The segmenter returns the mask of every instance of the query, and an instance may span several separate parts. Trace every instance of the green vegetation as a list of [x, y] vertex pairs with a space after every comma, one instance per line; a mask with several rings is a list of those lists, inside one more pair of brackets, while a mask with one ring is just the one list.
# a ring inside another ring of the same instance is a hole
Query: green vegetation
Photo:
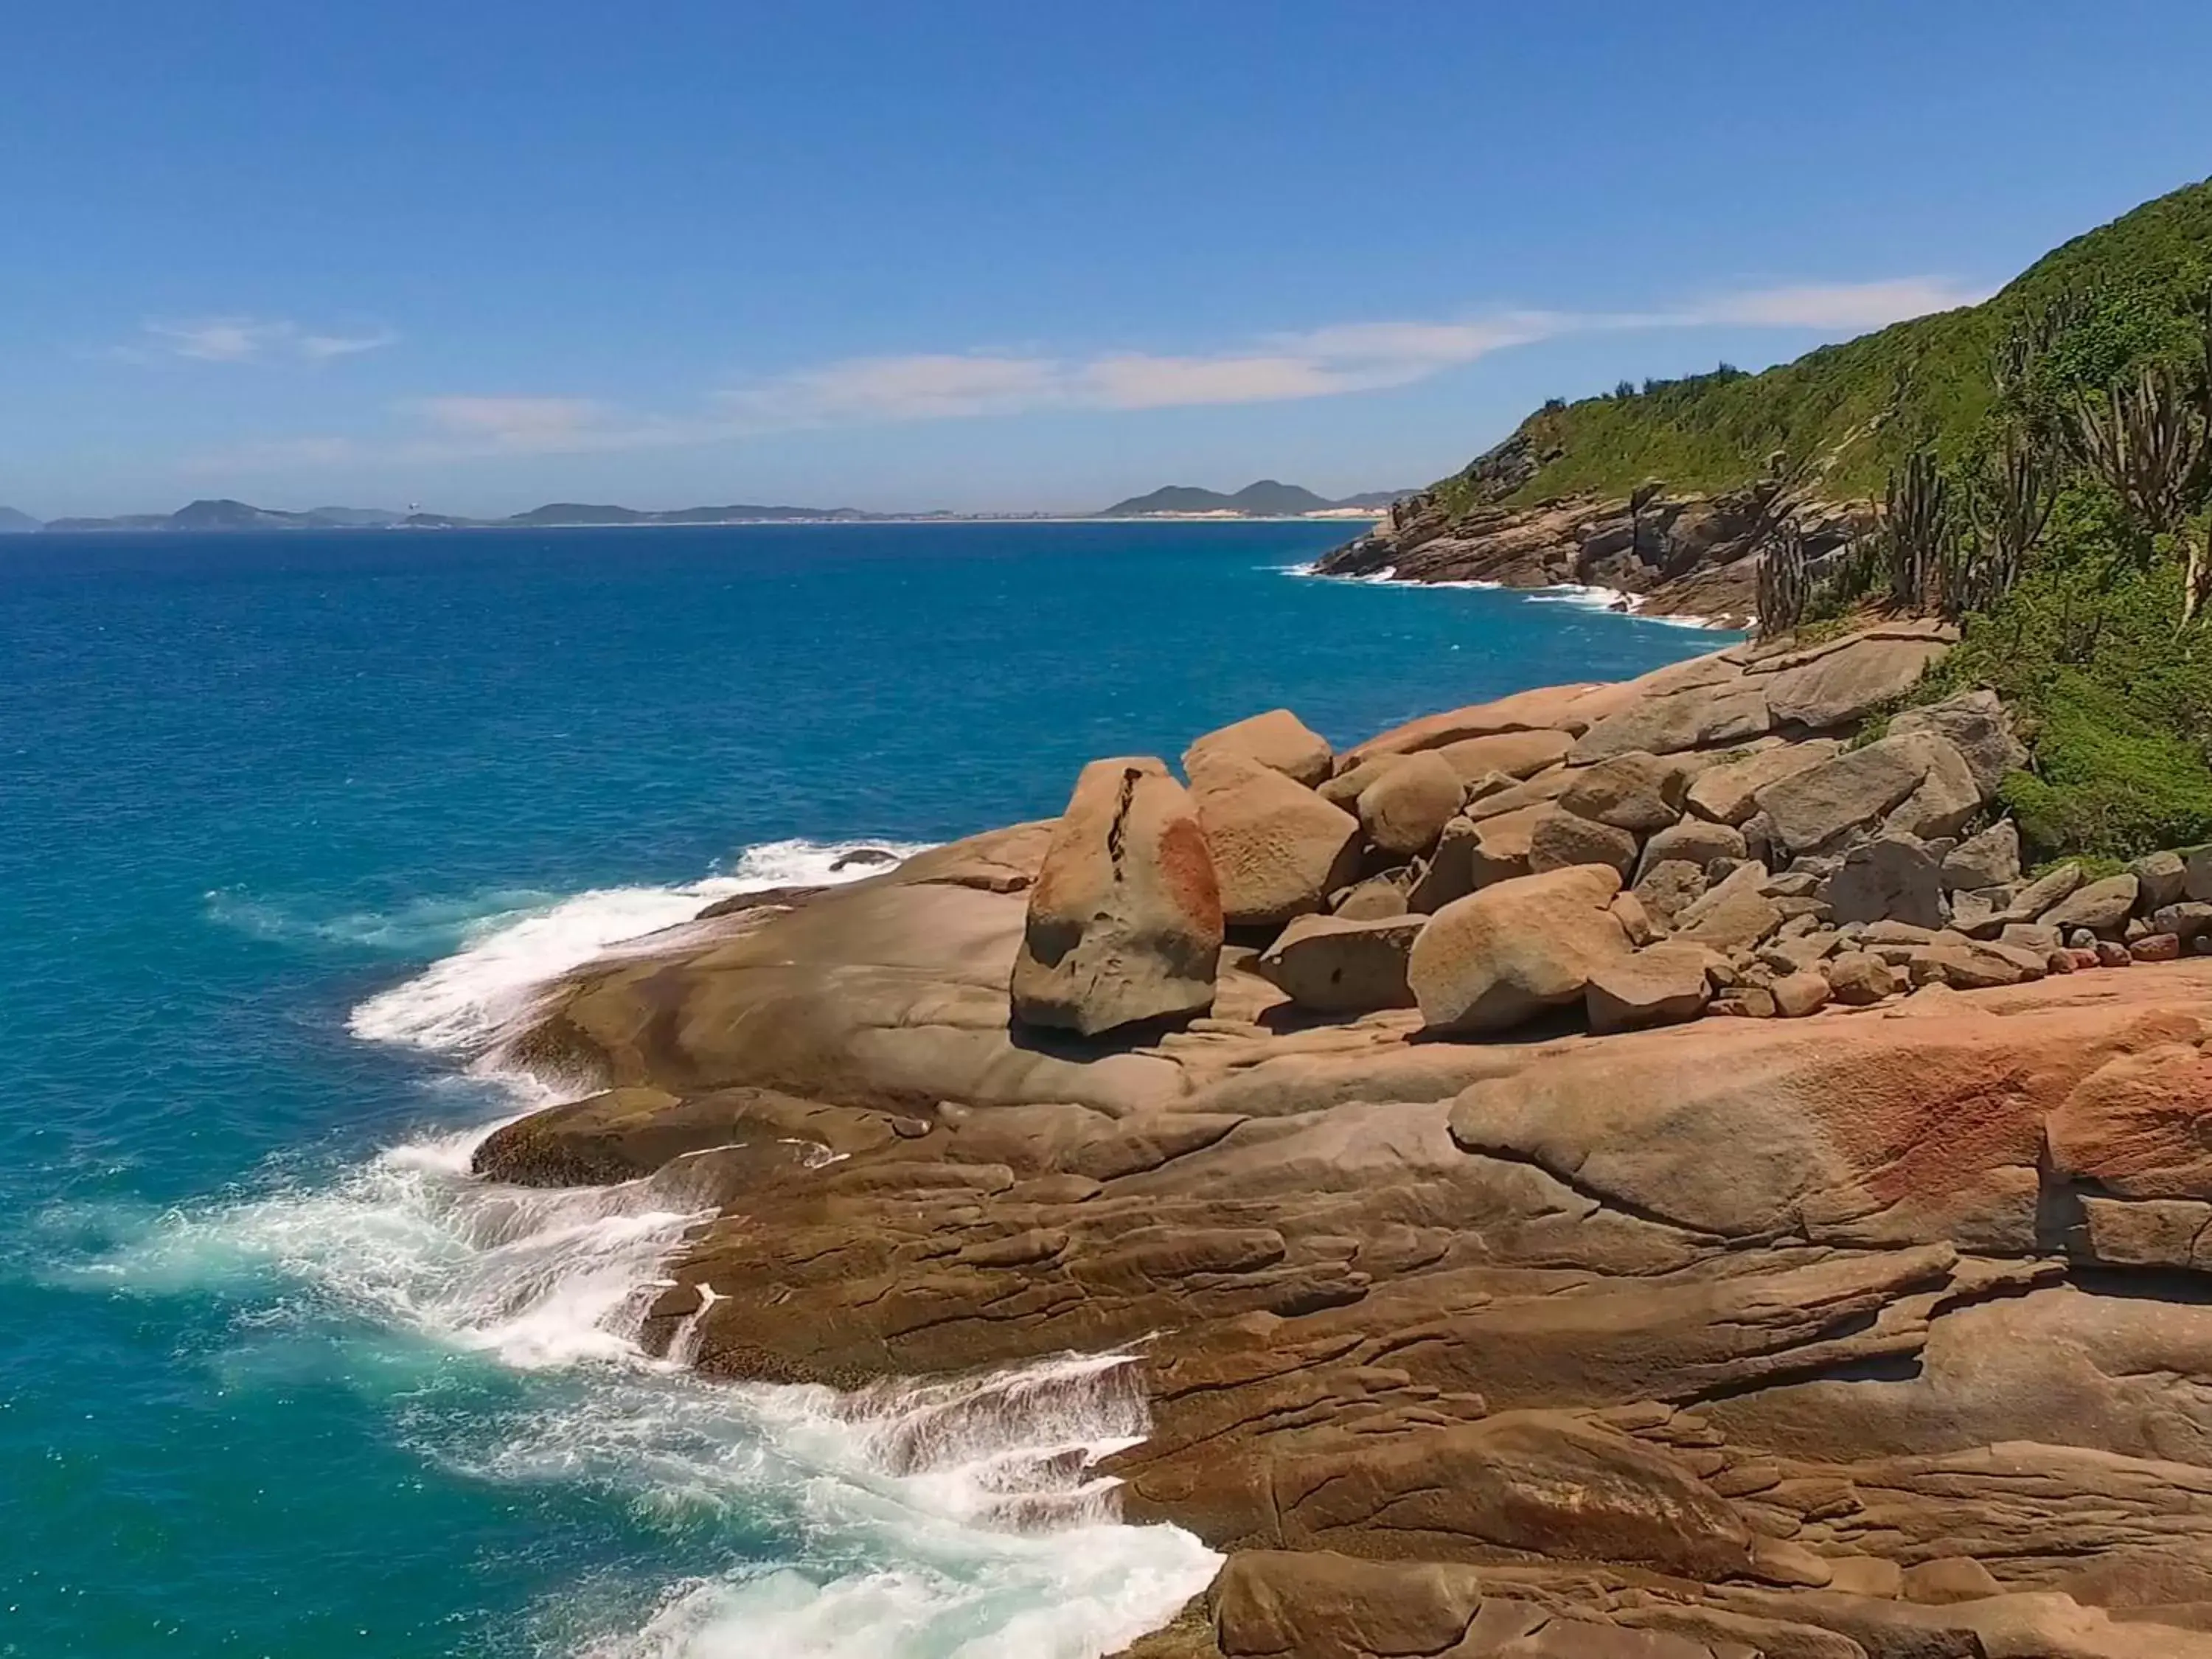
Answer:
[[[1540, 465], [1503, 500], [1516, 505], [1583, 491], [1624, 495], [1645, 477], [1662, 477], [1671, 490], [1717, 491], [1745, 485], [1778, 450], [1814, 460], [1821, 493], [1834, 498], [1881, 499], [1890, 471], [1914, 448], [1930, 445], [1947, 465], [1966, 458], [1996, 397], [1990, 357], [2016, 325], [2071, 295], [2087, 297], [2050, 371], [2056, 380], [2104, 386], [2131, 363], [2189, 350], [2188, 306], [2212, 273], [2212, 182], [2179, 190], [2057, 249], [1984, 304], [1908, 321], [1753, 376], [1724, 365], [1712, 373], [1571, 403], [1555, 401], [1527, 420], [1512, 441], [1525, 441]], [[1454, 513], [1483, 503], [1482, 476], [1471, 468], [1435, 487]]]
[[[1993, 686], [2023, 715], [2033, 767], [2008, 779], [2002, 797], [2035, 856], [2078, 855], [2101, 864], [2151, 849], [2212, 841], [2212, 181], [2177, 191], [2055, 251], [1984, 304], [1907, 322], [1753, 376], [1729, 368], [1539, 410], [1506, 444], [1437, 488], [1447, 509], [1522, 505], [1581, 491], [1624, 496], [1662, 478], [1671, 491], [1750, 490], [1764, 521], [1750, 544], [1763, 550], [1759, 597], [1765, 626], [1809, 638], [1839, 631], [1869, 612], [1942, 612], [1961, 623], [1962, 641], [1910, 701], [1929, 702], [1972, 685]], [[1858, 540], [1815, 567], [1808, 558], [1795, 514], [1814, 499], [1865, 504]]]

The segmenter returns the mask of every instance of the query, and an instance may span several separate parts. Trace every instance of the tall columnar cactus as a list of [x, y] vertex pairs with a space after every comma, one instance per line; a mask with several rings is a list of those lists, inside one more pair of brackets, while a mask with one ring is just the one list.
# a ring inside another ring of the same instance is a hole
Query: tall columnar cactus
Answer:
[[1882, 529], [1888, 568], [1891, 601], [1900, 609], [1916, 611], [1927, 608], [1935, 593], [1955, 530], [1950, 487], [1931, 449], [1911, 451], [1889, 478]]
[[1761, 635], [1769, 637], [1794, 631], [1802, 620], [1810, 592], [1802, 533], [1794, 520], [1776, 526], [1764, 541], [1758, 574], [1758, 604]]
[[1955, 617], [1969, 611], [1986, 609], [2015, 584], [2028, 556], [2043, 535], [2056, 502], [2057, 483], [2050, 456], [2032, 431], [2016, 423], [2007, 429], [2004, 450], [1962, 493], [1970, 535], [1954, 543], [1944, 568], [1943, 598], [1946, 611]]
[[[2202, 498], [2212, 468], [2212, 408], [2202, 386], [2188, 386], [2169, 365], [2152, 362], [2141, 368], [2133, 381], [2116, 381], [2100, 401], [2077, 397], [2070, 410], [2070, 446], [2081, 465], [2116, 495], [2132, 520], [2148, 535], [2171, 534], [2189, 542], [2182, 621], [2191, 619], [2204, 595], [2206, 572], [2203, 551], [2188, 529], [2187, 517]], [[2212, 342], [2207, 342], [2208, 372], [2212, 372]]]

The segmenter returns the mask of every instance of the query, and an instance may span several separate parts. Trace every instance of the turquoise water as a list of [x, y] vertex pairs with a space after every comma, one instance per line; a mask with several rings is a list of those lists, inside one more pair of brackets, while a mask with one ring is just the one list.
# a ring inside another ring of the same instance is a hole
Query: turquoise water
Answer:
[[1069, 1491], [1060, 1531], [994, 1528], [981, 1475], [1032, 1441], [1104, 1445], [1142, 1426], [1111, 1370], [1070, 1365], [1008, 1394], [1006, 1443], [917, 1470], [896, 1449], [928, 1395], [854, 1404], [803, 1391], [709, 1389], [641, 1362], [623, 1340], [625, 1308], [685, 1222], [638, 1191], [521, 1196], [465, 1180], [470, 1137], [527, 1101], [527, 1083], [470, 1071], [475, 1045], [548, 972], [744, 884], [819, 873], [846, 843], [922, 843], [1057, 809], [1079, 763], [1104, 752], [1173, 752], [1206, 726], [1283, 702], [1340, 740], [1416, 713], [1550, 681], [1624, 675], [1712, 646], [1711, 635], [1512, 595], [1317, 581], [1285, 573], [1340, 537], [1340, 526], [1283, 525], [827, 527], [228, 538], [17, 538], [0, 543], [0, 1654], [41, 1656], [604, 1655], [1075, 1659], [1121, 1639], [1206, 1577], [1206, 1553], [1172, 1529], [1120, 1528], [1094, 1492]]

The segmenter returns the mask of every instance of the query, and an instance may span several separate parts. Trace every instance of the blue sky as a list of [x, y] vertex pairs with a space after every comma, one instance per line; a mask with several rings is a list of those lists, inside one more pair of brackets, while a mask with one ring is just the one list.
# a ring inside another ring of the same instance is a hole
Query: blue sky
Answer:
[[1086, 508], [1170, 481], [1231, 489], [1267, 474], [1335, 494], [1422, 483], [1460, 465], [1541, 399], [1731, 361], [1753, 368], [1993, 287], [2052, 244], [2212, 169], [2212, 6], [2147, 0], [1872, 3], [577, 3], [16, 0], [0, 30], [9, 65], [0, 116], [0, 499], [40, 515], [167, 509], [194, 495], [500, 513], [557, 498], [669, 506], [746, 501], [881, 507]]

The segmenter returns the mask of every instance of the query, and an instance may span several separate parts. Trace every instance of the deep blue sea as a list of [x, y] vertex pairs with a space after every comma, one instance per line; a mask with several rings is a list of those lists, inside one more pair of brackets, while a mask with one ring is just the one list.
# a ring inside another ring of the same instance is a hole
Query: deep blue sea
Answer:
[[[1176, 753], [1200, 730], [1279, 703], [1341, 740], [1422, 712], [1550, 681], [1620, 676], [1715, 646], [1716, 637], [1545, 597], [1322, 581], [1290, 573], [1345, 533], [1335, 525], [941, 526], [0, 539], [0, 1654], [29, 1656], [694, 1656], [704, 1659], [1078, 1659], [1121, 1642], [1206, 1578], [1206, 1553], [1171, 1528], [1128, 1528], [1079, 1504], [1059, 1534], [994, 1529], [962, 1468], [891, 1474], [877, 1415], [812, 1391], [709, 1388], [639, 1360], [625, 1341], [625, 1312], [685, 1223], [634, 1194], [515, 1194], [465, 1178], [471, 1139], [529, 1099], [527, 1083], [469, 1069], [476, 1046], [549, 973], [744, 884], [818, 873], [847, 843], [923, 843], [1057, 810], [1079, 764], [1102, 753]], [[1101, 1396], [1088, 1420], [1039, 1428], [1087, 1443], [1127, 1431], [1130, 1401]]]

